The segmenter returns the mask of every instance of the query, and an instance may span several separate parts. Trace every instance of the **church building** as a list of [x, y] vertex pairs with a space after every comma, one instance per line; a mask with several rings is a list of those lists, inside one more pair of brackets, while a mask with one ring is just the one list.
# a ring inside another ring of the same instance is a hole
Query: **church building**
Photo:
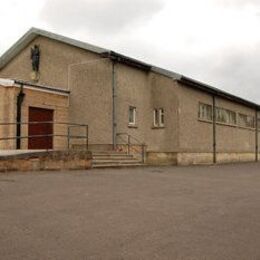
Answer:
[[154, 165], [180, 165], [251, 161], [258, 161], [259, 156], [260, 106], [254, 103], [177, 73], [154, 66], [107, 49], [102, 48], [39, 29], [32, 28], [7, 51], [0, 59], [0, 149], [13, 150], [17, 149], [28, 150], [59, 150], [87, 148], [92, 151], [135, 151], [142, 154], [146, 163]]

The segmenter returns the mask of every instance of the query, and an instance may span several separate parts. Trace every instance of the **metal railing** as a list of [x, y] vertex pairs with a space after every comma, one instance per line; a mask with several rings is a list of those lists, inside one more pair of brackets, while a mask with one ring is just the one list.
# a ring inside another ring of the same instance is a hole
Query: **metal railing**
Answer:
[[[145, 163], [146, 145], [147, 144], [143, 143], [136, 138], [131, 135], [127, 133], [117, 133], [117, 138], [124, 142], [122, 143], [117, 142], [117, 146], [120, 146], [125, 145], [126, 147], [126, 153], [129, 154], [134, 154], [133, 151], [136, 153], [141, 155], [141, 159], [142, 163]], [[142, 149], [140, 150], [136, 149], [136, 147], [140, 147]], [[126, 139], [122, 138], [125, 137], [126, 137]]]
[[[11, 126], [16, 126], [14, 127], [26, 125], [28, 128], [27, 132], [29, 132], [29, 126], [34, 125], [42, 125], [51, 124], [52, 128], [53, 134], [43, 134], [29, 135], [9, 136], [0, 137], [0, 142], [11, 140], [16, 140], [39, 138], [47, 138], [51, 137], [53, 138], [58, 137], [63, 138], [67, 140], [67, 148], [69, 151], [71, 144], [71, 140], [74, 139], [80, 139], [84, 140], [84, 146], [86, 150], [88, 150], [89, 142], [89, 130], [88, 125], [63, 122], [47, 121], [33, 121], [29, 122], [0, 122], [0, 127]], [[55, 133], [55, 128], [53, 127], [58, 125], [67, 127], [62, 131], [58, 131], [64, 133]], [[84, 134], [80, 135], [81, 134], [74, 134], [72, 133], [72, 129], [76, 129], [76, 128], [80, 129], [84, 129]], [[17, 131], [14, 128], [13, 132]]]

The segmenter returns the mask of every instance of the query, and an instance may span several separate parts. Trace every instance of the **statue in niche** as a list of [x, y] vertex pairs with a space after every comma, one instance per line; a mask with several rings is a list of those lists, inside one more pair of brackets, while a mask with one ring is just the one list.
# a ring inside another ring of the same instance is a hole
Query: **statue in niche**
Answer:
[[33, 49], [32, 47], [31, 50], [31, 56], [32, 64], [32, 68], [34, 72], [39, 72], [40, 58], [40, 50], [39, 45], [34, 45]]

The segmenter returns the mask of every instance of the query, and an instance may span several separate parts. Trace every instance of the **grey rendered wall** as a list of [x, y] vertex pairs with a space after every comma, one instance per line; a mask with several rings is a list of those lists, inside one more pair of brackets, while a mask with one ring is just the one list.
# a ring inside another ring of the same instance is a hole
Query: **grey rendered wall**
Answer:
[[211, 105], [212, 103], [212, 97], [205, 93], [194, 90], [190, 88], [184, 86], [178, 83], [175, 83], [179, 86], [177, 89], [180, 102], [179, 111], [180, 132], [179, 136], [180, 140], [180, 148], [179, 152], [200, 153], [209, 153], [213, 151], [213, 133], [212, 124], [207, 123], [198, 121], [198, 113], [199, 101]]
[[19, 54], [8, 64], [0, 71], [0, 77], [7, 78], [13, 78], [27, 81], [31, 81], [31, 77], [32, 69], [30, 56], [31, 54], [31, 49], [35, 44], [40, 45], [41, 54], [40, 67], [40, 77], [39, 84], [51, 86], [60, 88], [67, 89], [68, 76], [69, 70], [69, 65], [77, 63], [84, 62], [98, 58], [99, 56], [85, 50], [78, 48], [53, 40], [40, 36], [33, 41]]
[[[175, 91], [175, 86], [172, 79], [161, 75], [136, 69], [120, 64], [118, 64], [116, 68], [117, 82], [116, 102], [117, 112], [117, 132], [127, 133], [137, 138], [146, 144], [148, 151], [163, 152], [173, 152], [178, 150], [178, 113], [177, 115], [178, 100]], [[165, 127], [160, 129], [153, 129], [153, 108], [164, 108], [165, 112]], [[129, 106], [133, 106], [137, 108], [137, 124], [136, 128], [130, 127], [128, 125], [128, 110]]]
[[90, 144], [112, 144], [112, 64], [109, 60], [103, 59], [96, 60], [98, 61], [73, 67], [71, 71], [70, 84], [70, 107], [69, 114], [70, 122], [88, 124], [89, 126], [89, 138]]
[[[180, 101], [180, 152], [201, 153], [213, 152], [213, 124], [208, 122], [203, 122], [198, 119], [198, 110], [199, 102], [201, 102], [212, 105], [212, 96], [208, 94], [192, 89], [183, 85], [179, 84], [180, 86], [178, 90]], [[237, 126], [230, 126], [217, 123], [216, 130], [217, 152], [220, 153], [255, 153], [255, 129], [245, 128]], [[253, 116], [255, 115], [254, 109], [229, 101], [220, 98], [216, 98], [216, 106], [225, 108], [233, 111], [242, 113]]]

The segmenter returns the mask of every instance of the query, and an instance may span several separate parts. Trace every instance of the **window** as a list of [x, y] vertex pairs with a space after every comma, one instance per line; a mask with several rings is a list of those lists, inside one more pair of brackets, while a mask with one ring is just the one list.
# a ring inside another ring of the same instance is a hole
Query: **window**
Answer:
[[226, 109], [218, 107], [216, 109], [216, 121], [222, 123], [236, 125], [237, 121], [236, 112]]
[[159, 120], [160, 126], [164, 126], [164, 120], [165, 122], [164, 118], [165, 120], [164, 115], [164, 109], [159, 109]]
[[158, 109], [154, 109], [154, 127], [163, 127], [164, 125], [165, 120], [164, 119], [164, 109], [162, 108]]
[[213, 117], [212, 106], [207, 104], [201, 103], [199, 103], [199, 110], [198, 114], [199, 119], [205, 120], [212, 121]]
[[159, 113], [158, 109], [154, 109], [154, 126], [157, 126], [155, 127], [159, 126]]
[[243, 127], [247, 127], [254, 128], [255, 126], [255, 117], [242, 114], [239, 113], [239, 125]]
[[136, 107], [130, 106], [129, 109], [129, 125], [136, 125]]

